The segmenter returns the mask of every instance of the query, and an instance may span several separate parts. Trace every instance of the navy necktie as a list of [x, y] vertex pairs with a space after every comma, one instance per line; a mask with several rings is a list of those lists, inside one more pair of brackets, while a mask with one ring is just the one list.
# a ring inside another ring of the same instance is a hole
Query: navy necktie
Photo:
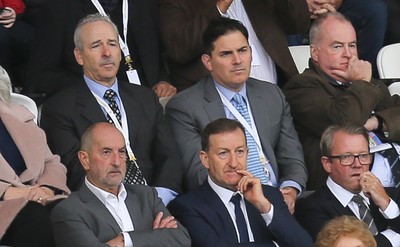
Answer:
[[240, 194], [233, 195], [230, 201], [231, 202], [234, 204], [235, 212], [235, 217], [236, 223], [238, 230], [240, 239], [240, 243], [250, 242], [249, 241], [249, 239], [247, 226], [244, 215], [240, 206], [240, 202], [242, 198]]
[[[146, 182], [140, 170], [136, 161], [130, 160], [127, 156], [126, 164], [126, 168], [125, 183], [130, 184], [146, 184]], [[107, 89], [103, 97], [108, 100], [109, 104], [109, 106], [115, 115], [120, 125], [121, 125], [121, 113], [117, 104], [115, 100], [116, 92], [111, 89]], [[107, 113], [107, 119], [109, 123], [113, 123], [113, 121], [109, 115]]]

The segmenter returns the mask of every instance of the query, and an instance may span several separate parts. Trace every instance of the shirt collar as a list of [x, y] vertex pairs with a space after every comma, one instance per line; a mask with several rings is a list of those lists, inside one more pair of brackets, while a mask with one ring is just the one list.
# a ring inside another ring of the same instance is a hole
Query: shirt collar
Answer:
[[[328, 178], [326, 182], [326, 183], [328, 187], [334, 195], [345, 208], [352, 200], [355, 194], [345, 189], [341, 186], [333, 181], [330, 176]], [[367, 203], [369, 206], [369, 200], [362, 191], [359, 194]]]
[[244, 84], [244, 85], [239, 92], [235, 92], [225, 87], [214, 81], [214, 84], [215, 86], [225, 97], [227, 99], [230, 101], [231, 101], [235, 94], [238, 93], [246, 100], [246, 102], [248, 101], [247, 97], [247, 93], [246, 84]]
[[243, 200], [243, 195], [239, 192], [238, 191], [236, 192], [230, 190], [222, 187], [213, 182], [209, 175], [208, 177], [208, 181], [209, 183], [211, 188], [216, 192], [219, 197], [223, 202], [226, 206], [229, 203], [233, 195], [237, 194], [238, 192], [241, 196]]
[[92, 92], [101, 98], [103, 98], [104, 94], [107, 91], [105, 90], [111, 89], [116, 92], [116, 95], [118, 99], [120, 99], [118, 85], [118, 81], [116, 77], [115, 82], [111, 87], [107, 87], [89, 78], [85, 75], [84, 74], [84, 79], [87, 85]]
[[123, 183], [120, 184], [119, 192], [117, 197], [113, 194], [99, 188], [95, 186], [85, 177], [85, 183], [88, 188], [95, 194], [104, 205], [106, 205], [108, 199], [111, 198], [117, 198], [119, 202], [120, 201], [125, 201], [126, 197], [127, 197], [127, 193]]

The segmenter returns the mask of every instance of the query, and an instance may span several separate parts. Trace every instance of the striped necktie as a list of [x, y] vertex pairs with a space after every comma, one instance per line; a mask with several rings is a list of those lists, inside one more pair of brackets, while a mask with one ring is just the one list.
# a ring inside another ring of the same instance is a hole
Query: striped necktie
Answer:
[[[261, 163], [261, 160], [258, 151], [257, 145], [252, 136], [247, 129], [245, 131], [247, 142], [249, 152], [247, 160], [247, 170], [251, 173], [256, 177], [261, 179], [262, 184], [268, 184], [269, 180], [269, 177], [267, 177], [267, 172]], [[247, 105], [243, 98], [240, 94], [234, 94], [233, 101], [235, 102], [234, 106], [243, 117], [250, 126], [251, 126], [250, 116], [247, 107]]]
[[367, 206], [365, 204], [362, 197], [361, 196], [357, 194], [352, 198], [353, 203], [354, 202], [358, 205], [359, 209], [360, 219], [366, 223], [367, 224], [370, 231], [374, 236], [378, 233], [378, 231], [371, 213]]

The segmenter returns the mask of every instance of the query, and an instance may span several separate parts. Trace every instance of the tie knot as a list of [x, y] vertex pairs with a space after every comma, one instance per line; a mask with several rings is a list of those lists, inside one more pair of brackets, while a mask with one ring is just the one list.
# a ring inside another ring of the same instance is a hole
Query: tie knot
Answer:
[[240, 202], [242, 198], [240, 194], [238, 193], [234, 195], [233, 195], [230, 200], [230, 202], [232, 202], [235, 206], [240, 205]]
[[111, 89], [107, 89], [109, 90], [105, 90], [107, 91], [105, 92], [103, 97], [108, 100], [110, 100], [108, 101], [114, 100], [116, 94], [114, 90]]
[[244, 100], [243, 98], [240, 94], [236, 93], [233, 97], [233, 100], [239, 105], [240, 105], [244, 104]]
[[363, 198], [358, 194], [356, 195], [354, 195], [352, 199], [352, 201], [358, 204], [359, 205], [365, 205], [363, 201]]

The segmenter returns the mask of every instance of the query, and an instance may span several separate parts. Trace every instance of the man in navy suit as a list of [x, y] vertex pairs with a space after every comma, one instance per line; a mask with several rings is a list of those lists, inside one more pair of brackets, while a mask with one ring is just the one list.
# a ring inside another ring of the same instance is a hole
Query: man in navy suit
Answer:
[[[369, 171], [373, 158], [369, 149], [368, 134], [365, 128], [348, 124], [343, 126], [338, 125], [328, 127], [323, 134], [321, 140], [322, 166], [329, 175], [326, 185], [309, 196], [301, 199], [296, 202], [296, 208], [295, 213], [296, 217], [299, 221], [314, 238], [326, 223], [333, 218], [344, 215], [354, 216], [367, 222], [371, 225], [370, 230], [375, 234], [375, 238], [379, 247], [392, 246], [400, 246], [400, 212], [399, 208], [400, 196], [398, 188], [384, 188], [379, 180], [374, 174]], [[366, 220], [367, 209], [364, 214], [361, 206], [368, 207], [373, 220]], [[354, 196], [363, 198], [361, 202], [353, 201]], [[364, 205], [360, 206], [362, 202]]]
[[[238, 121], [222, 118], [212, 122], [206, 126], [201, 137], [202, 147], [200, 154], [200, 159], [208, 171], [208, 177], [203, 185], [189, 193], [179, 197], [170, 203], [170, 211], [188, 230], [191, 238], [193, 247], [217, 246], [222, 247], [227, 246], [277, 246], [294, 246], [292, 247], [312, 246], [312, 240], [307, 233], [290, 214], [281, 194], [278, 189], [267, 185], [262, 185], [260, 179], [254, 177], [246, 170], [248, 149], [244, 129]], [[238, 220], [239, 216], [238, 209], [230, 199], [239, 196], [240, 210], [244, 217], [243, 225]]]

